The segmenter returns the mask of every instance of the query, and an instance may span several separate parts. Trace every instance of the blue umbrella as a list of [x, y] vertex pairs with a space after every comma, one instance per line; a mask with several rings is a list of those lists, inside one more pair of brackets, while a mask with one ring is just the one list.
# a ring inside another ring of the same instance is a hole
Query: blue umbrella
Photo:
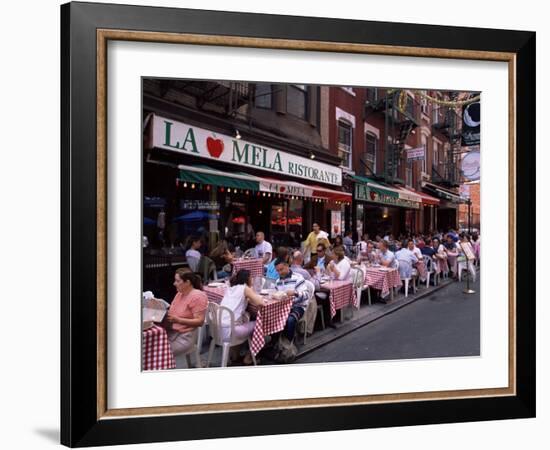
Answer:
[[188, 221], [198, 221], [208, 219], [215, 219], [218, 217], [216, 216], [208, 213], [206, 212], [196, 210], [177, 217], [173, 219], [173, 222]]

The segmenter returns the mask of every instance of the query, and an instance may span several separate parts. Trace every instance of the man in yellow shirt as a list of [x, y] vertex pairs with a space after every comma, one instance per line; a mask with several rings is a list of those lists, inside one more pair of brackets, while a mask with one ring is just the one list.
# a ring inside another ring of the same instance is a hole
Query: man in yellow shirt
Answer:
[[304, 252], [310, 250], [312, 258], [317, 252], [317, 243], [323, 243], [327, 248], [330, 244], [328, 238], [328, 234], [320, 229], [319, 223], [313, 223], [313, 231], [311, 231], [306, 239], [306, 243], [305, 247]]

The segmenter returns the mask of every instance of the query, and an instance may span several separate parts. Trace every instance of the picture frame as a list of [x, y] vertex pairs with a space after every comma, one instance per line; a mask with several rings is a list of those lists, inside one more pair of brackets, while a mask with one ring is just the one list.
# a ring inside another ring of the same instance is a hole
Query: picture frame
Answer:
[[[527, 264], [517, 265], [517, 261], [529, 261], [533, 250], [517, 244], [517, 237], [534, 235], [535, 231], [535, 93], [535, 33], [531, 32], [267, 15], [77, 2], [61, 5], [61, 143], [61, 202], [62, 208], [61, 227], [61, 443], [71, 447], [169, 441], [411, 425], [535, 417], [535, 274]], [[107, 43], [114, 40], [216, 46], [369, 54], [396, 56], [505, 61], [509, 70], [509, 149], [509, 231], [509, 386], [505, 388], [451, 392], [432, 392], [361, 397], [309, 399], [197, 407], [153, 407], [142, 410], [111, 410], [107, 404], [107, 230], [107, 128], [106, 105]]]

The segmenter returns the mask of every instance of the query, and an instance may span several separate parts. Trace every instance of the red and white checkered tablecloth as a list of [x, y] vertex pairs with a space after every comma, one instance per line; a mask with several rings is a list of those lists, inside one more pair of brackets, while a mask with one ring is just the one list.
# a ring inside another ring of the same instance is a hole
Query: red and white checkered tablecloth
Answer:
[[368, 267], [365, 271], [365, 284], [368, 286], [381, 291], [381, 296], [386, 297], [390, 293], [390, 289], [401, 286], [401, 282], [398, 270], [396, 269], [385, 270], [380, 268], [372, 267]]
[[353, 288], [353, 284], [351, 280], [342, 281], [335, 280], [321, 284], [321, 289], [330, 291], [329, 294], [330, 308], [331, 318], [336, 315], [336, 311], [350, 305], [357, 307], [356, 300], [356, 293]]
[[169, 343], [166, 330], [160, 326], [154, 325], [152, 327], [142, 332], [142, 366], [143, 370], [155, 370], [174, 369], [176, 366], [175, 360]]
[[254, 355], [258, 354], [265, 344], [265, 336], [278, 332], [284, 329], [289, 314], [292, 306], [292, 299], [284, 299], [286, 300], [271, 301], [266, 305], [259, 308], [257, 313], [255, 326], [251, 341], [251, 351]]
[[425, 281], [427, 277], [427, 270], [425, 261], [421, 260], [419, 260], [414, 267], [415, 267], [418, 272], [419, 276], [420, 281]]
[[203, 291], [206, 293], [208, 301], [211, 302], [219, 304], [223, 298], [225, 294], [225, 292], [227, 288], [224, 284], [224, 286], [217, 287], [205, 286], [207, 285], [203, 286]]
[[252, 277], [262, 277], [264, 274], [264, 268], [263, 263], [261, 258], [253, 258], [249, 259], [240, 259], [236, 260], [232, 263], [233, 265], [233, 274], [235, 274], [242, 269], [246, 269], [250, 271]]

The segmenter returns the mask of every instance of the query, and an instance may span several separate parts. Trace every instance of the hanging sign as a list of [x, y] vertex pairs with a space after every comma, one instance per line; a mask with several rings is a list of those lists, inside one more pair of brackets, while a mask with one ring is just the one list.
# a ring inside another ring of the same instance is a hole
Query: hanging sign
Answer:
[[415, 148], [409, 149], [407, 149], [407, 160], [409, 161], [424, 160], [425, 158], [425, 150], [424, 146]]
[[462, 158], [461, 167], [462, 173], [465, 178], [470, 181], [476, 181], [480, 179], [480, 153], [476, 151], [468, 153]]
[[476, 102], [469, 104], [463, 108], [462, 117], [463, 121], [462, 128], [462, 146], [467, 146], [480, 145], [480, 102]]
[[341, 168], [303, 157], [233, 137], [212, 132], [208, 130], [154, 115], [152, 121], [152, 146], [163, 149], [211, 160], [216, 160], [242, 167], [249, 167], [274, 173], [296, 177], [304, 180], [329, 184], [338, 186], [342, 186], [342, 172]]

